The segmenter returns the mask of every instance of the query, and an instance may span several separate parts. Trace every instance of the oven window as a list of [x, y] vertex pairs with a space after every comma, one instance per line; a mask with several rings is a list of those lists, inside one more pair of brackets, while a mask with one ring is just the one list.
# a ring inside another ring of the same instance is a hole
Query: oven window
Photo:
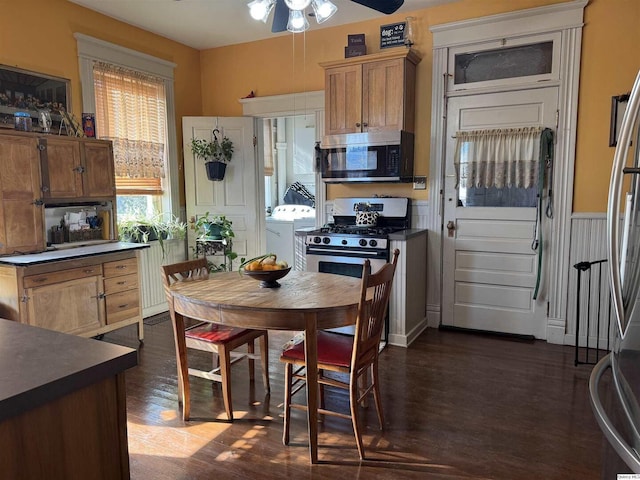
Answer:
[[327, 273], [353, 277], [358, 278], [362, 278], [363, 264], [350, 264], [330, 262], [320, 261], [318, 263], [318, 271], [322, 273]]

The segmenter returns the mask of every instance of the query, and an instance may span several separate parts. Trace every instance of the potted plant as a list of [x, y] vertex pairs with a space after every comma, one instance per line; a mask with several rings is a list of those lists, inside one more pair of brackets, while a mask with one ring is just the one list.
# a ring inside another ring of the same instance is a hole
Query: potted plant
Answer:
[[[221, 249], [213, 248], [212, 251], [220, 251], [224, 252], [225, 262], [219, 265], [209, 262], [209, 269], [211, 272], [227, 270], [226, 259], [230, 260], [228, 269], [232, 270], [232, 263], [238, 256], [236, 252], [233, 252], [233, 239], [235, 236], [232, 226], [232, 222], [224, 215], [211, 215], [207, 212], [199, 217], [191, 217], [189, 223], [190, 227], [196, 234], [196, 242], [200, 242], [200, 246], [205, 253], [209, 250], [207, 247], [207, 242], [219, 242]], [[197, 246], [194, 250], [194, 254], [197, 258], [200, 249]]]
[[140, 215], [125, 215], [118, 219], [118, 232], [120, 240], [135, 243], [147, 243], [151, 241], [158, 241], [163, 253], [163, 259], [165, 255], [164, 240], [176, 238], [177, 239], [183, 239], [186, 234], [187, 224], [171, 214], [167, 215], [162, 214], [158, 214], [151, 217]]
[[213, 130], [213, 141], [193, 138], [191, 142], [191, 148], [194, 155], [198, 158], [202, 159], [205, 163], [208, 179], [215, 181], [223, 180], [226, 169], [226, 164], [230, 162], [234, 151], [233, 143], [226, 135], [219, 139], [220, 132], [217, 128]]

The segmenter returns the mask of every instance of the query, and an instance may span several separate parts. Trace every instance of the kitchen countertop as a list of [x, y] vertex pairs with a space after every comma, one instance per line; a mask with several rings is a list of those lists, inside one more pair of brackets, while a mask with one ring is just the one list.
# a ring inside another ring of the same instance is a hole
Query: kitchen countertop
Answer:
[[3, 367], [0, 376], [0, 422], [4, 420], [58, 399], [70, 393], [106, 379], [137, 365], [137, 351], [130, 348], [44, 329], [0, 318], [0, 363]]
[[413, 237], [427, 234], [429, 230], [425, 229], [407, 229], [399, 231], [389, 234], [389, 240], [398, 241], [405, 241]]
[[150, 246], [144, 243], [110, 242], [93, 245], [83, 246], [69, 248], [49, 250], [39, 253], [20, 255], [16, 255], [0, 257], [0, 264], [7, 264], [19, 266], [26, 266], [83, 257], [147, 248]]

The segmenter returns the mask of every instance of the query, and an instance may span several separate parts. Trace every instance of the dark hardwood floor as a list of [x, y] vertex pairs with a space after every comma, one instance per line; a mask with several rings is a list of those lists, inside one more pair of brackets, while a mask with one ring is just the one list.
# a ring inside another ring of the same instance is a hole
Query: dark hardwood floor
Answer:
[[[220, 387], [192, 377], [192, 419], [186, 423], [181, 420], [177, 402], [176, 366], [170, 321], [145, 327], [145, 344], [139, 351], [139, 365], [127, 371], [128, 433], [132, 480], [293, 478], [334, 479], [341, 478], [374, 479], [600, 479], [601, 471], [602, 437], [591, 410], [588, 395], [589, 366], [573, 367], [573, 348], [538, 341], [528, 342], [486, 335], [428, 329], [410, 348], [387, 347], [381, 355], [380, 369], [386, 430], [379, 432], [373, 403], [365, 411], [365, 444], [370, 460], [359, 461], [350, 421], [328, 416], [320, 429], [319, 466], [309, 465], [304, 411], [292, 411], [291, 444], [286, 448], [281, 442], [282, 430], [283, 368], [278, 359], [280, 346], [292, 336], [285, 332], [270, 332], [270, 366], [271, 396], [265, 396], [259, 373], [255, 385], [249, 383], [246, 362], [234, 365], [233, 386], [234, 423], [226, 422]], [[105, 335], [104, 340], [136, 348], [136, 329], [129, 327]], [[347, 409], [347, 396], [341, 393], [328, 396], [327, 403]], [[207, 357], [198, 356], [191, 361], [208, 361]]]

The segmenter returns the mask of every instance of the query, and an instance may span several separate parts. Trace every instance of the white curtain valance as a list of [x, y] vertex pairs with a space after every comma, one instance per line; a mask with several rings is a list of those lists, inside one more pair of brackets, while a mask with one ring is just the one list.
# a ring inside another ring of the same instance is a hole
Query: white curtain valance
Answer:
[[526, 127], [522, 128], [466, 131], [456, 132], [456, 144], [454, 162], [461, 186], [468, 188], [512, 187], [527, 188], [534, 187], [537, 181], [541, 133], [542, 127]]
[[164, 178], [164, 150], [165, 146], [162, 143], [113, 137], [102, 137], [112, 141], [116, 176], [132, 178]]

